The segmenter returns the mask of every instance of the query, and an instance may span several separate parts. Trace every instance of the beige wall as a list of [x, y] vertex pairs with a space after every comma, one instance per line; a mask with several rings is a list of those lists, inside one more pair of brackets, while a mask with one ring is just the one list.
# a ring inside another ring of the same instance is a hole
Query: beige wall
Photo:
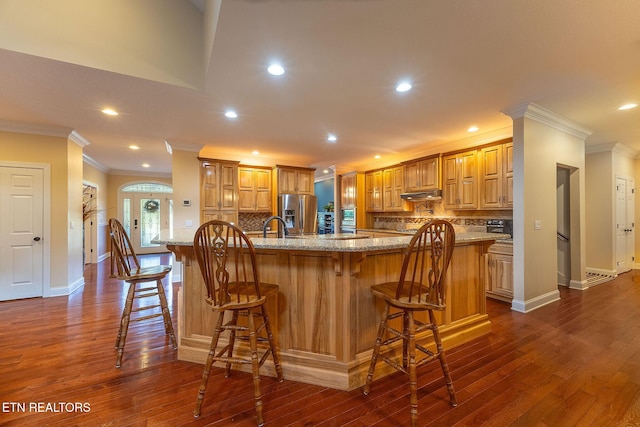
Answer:
[[[199, 180], [199, 167], [198, 152], [184, 151], [174, 149], [172, 155], [172, 175], [174, 206], [174, 229], [185, 228], [198, 228], [200, 220], [200, 213], [199, 201], [200, 197]], [[191, 200], [191, 206], [183, 206], [183, 200]], [[193, 225], [188, 226], [189, 223]]]
[[50, 252], [50, 260], [49, 283], [44, 283], [44, 296], [64, 295], [84, 283], [82, 272], [82, 150], [76, 143], [69, 141], [67, 136], [58, 135], [54, 136], [26, 134], [9, 132], [0, 132], [0, 161], [21, 162], [49, 165], [51, 172], [51, 187], [44, 191], [50, 191], [51, 203], [45, 210], [49, 209], [51, 229], [50, 242], [46, 242]]
[[94, 219], [94, 223], [97, 228], [96, 234], [97, 240], [97, 260], [104, 258], [107, 254], [107, 241], [106, 237], [108, 234], [106, 230], [108, 219], [106, 213], [108, 189], [108, 177], [106, 173], [85, 162], [83, 165], [83, 183], [96, 187], [96, 204], [95, 206], [97, 211]]
[[598, 242], [587, 245], [586, 254], [588, 267], [597, 270], [615, 273], [615, 235], [613, 231], [615, 222], [615, 194], [614, 189], [612, 151], [590, 153], [586, 155], [586, 184], [587, 188], [586, 199], [587, 242]]
[[[572, 257], [571, 280], [580, 284], [586, 281], [585, 262], [585, 239], [584, 194], [585, 190], [584, 173], [585, 167], [584, 136], [576, 136], [567, 121], [540, 107], [531, 104], [525, 108], [518, 107], [509, 113], [514, 119], [514, 256], [514, 299], [512, 307], [518, 311], [529, 311], [559, 298], [557, 279], [557, 234], [556, 186], [558, 165], [567, 167], [573, 171], [570, 177], [571, 187], [571, 229], [570, 233]], [[541, 226], [538, 231], [533, 227], [537, 220]]]

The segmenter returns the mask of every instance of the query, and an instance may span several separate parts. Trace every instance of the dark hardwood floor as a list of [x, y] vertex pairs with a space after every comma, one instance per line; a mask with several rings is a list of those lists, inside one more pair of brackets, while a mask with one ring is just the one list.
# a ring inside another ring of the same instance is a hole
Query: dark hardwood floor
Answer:
[[[0, 426], [179, 426], [184, 425], [255, 426], [250, 374], [237, 373], [227, 380], [219, 367], [212, 372], [200, 419], [194, 420], [192, 413], [203, 366], [177, 360], [166, 339], [161, 318], [131, 326], [121, 369], [116, 369], [114, 344], [124, 297], [124, 287], [119, 281], [108, 278], [109, 261], [87, 267], [84, 288], [67, 297], [0, 302]], [[561, 290], [562, 300], [525, 315], [510, 310], [509, 306], [489, 300], [487, 304], [492, 324], [491, 334], [446, 352], [460, 406], [451, 409], [437, 361], [419, 369], [419, 417], [424, 426], [639, 426], [640, 418], [640, 272], [633, 271], [586, 291]], [[346, 392], [290, 381], [279, 383], [265, 376], [262, 381], [265, 424], [273, 426], [394, 426], [409, 424], [408, 385], [399, 373], [374, 382], [369, 397], [357, 390]], [[175, 325], [176, 285], [166, 284]], [[147, 256], [148, 263], [158, 262], [160, 256]]]

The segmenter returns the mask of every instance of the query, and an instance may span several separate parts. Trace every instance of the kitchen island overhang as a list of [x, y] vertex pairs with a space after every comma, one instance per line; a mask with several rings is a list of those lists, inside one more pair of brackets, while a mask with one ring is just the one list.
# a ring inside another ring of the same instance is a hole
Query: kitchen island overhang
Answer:
[[[262, 282], [278, 284], [280, 288], [278, 297], [266, 302], [278, 347], [285, 379], [304, 382], [344, 390], [352, 390], [364, 384], [374, 342], [385, 303], [375, 300], [369, 289], [373, 284], [398, 280], [403, 257], [411, 236], [361, 239], [295, 238], [252, 238], [257, 255]], [[451, 265], [447, 274], [447, 309], [437, 317], [446, 350], [491, 332], [491, 324], [486, 313], [484, 281], [485, 255], [498, 236], [486, 233], [458, 233]], [[165, 229], [155, 241], [166, 245], [183, 265], [183, 281], [178, 293], [178, 359], [202, 364], [206, 360], [216, 315], [205, 301], [205, 290], [192, 247], [194, 230], [185, 229], [172, 232]], [[385, 364], [377, 364], [376, 377], [394, 372]], [[263, 374], [275, 376], [272, 366], [266, 364]]]

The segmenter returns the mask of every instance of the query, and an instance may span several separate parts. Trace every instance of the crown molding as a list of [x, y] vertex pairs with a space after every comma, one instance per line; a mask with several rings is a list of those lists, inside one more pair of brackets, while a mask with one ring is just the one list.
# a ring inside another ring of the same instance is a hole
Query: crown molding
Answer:
[[33, 134], [45, 136], [62, 137], [68, 138], [73, 129], [60, 127], [39, 125], [31, 123], [19, 122], [0, 120], [0, 131], [25, 134]]
[[172, 173], [152, 172], [145, 172], [126, 170], [109, 170], [109, 175], [131, 176], [135, 176], [151, 178], [165, 178], [172, 179]]
[[612, 152], [636, 159], [640, 155], [640, 151], [634, 149], [624, 144], [617, 142], [612, 142], [608, 143], [594, 145], [589, 145], [585, 147], [585, 153], [588, 154], [606, 152]]
[[83, 162], [95, 168], [104, 173], [108, 173], [110, 172], [109, 168], [93, 159], [87, 155], [83, 153]]
[[592, 134], [591, 130], [551, 111], [534, 103], [530, 102], [511, 107], [501, 111], [513, 119], [526, 118], [536, 121], [579, 138], [585, 139]]
[[77, 132], [74, 129], [69, 135], [69, 139], [74, 142], [82, 148], [86, 147], [86, 146], [90, 145], [90, 142], [85, 138]]

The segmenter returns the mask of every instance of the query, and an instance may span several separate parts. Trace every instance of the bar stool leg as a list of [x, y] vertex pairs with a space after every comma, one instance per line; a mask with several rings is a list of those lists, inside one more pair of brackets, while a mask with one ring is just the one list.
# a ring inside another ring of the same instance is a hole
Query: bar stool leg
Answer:
[[407, 321], [406, 335], [404, 336], [407, 338], [402, 340], [406, 343], [408, 360], [409, 387], [410, 391], [410, 407], [411, 423], [412, 427], [417, 426], [418, 418], [417, 379], [416, 352], [416, 331], [413, 313], [414, 312], [410, 310], [405, 312], [405, 317]]
[[387, 304], [380, 323], [373, 351], [369, 369], [367, 376], [365, 385], [363, 389], [363, 394], [368, 395], [370, 391], [370, 387], [373, 377], [375, 370], [375, 368], [380, 351], [383, 336], [386, 329], [386, 325], [389, 313], [389, 305]]
[[445, 357], [445, 353], [442, 345], [435, 317], [432, 311], [429, 310], [430, 321], [433, 326], [432, 330], [438, 356], [440, 362], [444, 377], [447, 388], [450, 398], [450, 402], [451, 406], [456, 407], [458, 405], [452, 380], [450, 374], [447, 362]]
[[128, 329], [133, 302], [136, 286], [136, 282], [130, 283], [124, 308], [117, 338], [116, 343], [117, 353], [116, 368], [119, 368], [121, 365]]
[[251, 354], [252, 370], [254, 387], [255, 405], [257, 416], [257, 423], [259, 427], [264, 425], [261, 394], [260, 386], [259, 361], [257, 346], [256, 330], [253, 309], [249, 309], [248, 312], [249, 342], [250, 340]]
[[284, 380], [278, 354], [277, 355], [275, 339], [271, 329], [270, 322], [267, 312], [266, 307], [263, 305], [261, 308], [262, 312], [262, 316], [270, 348], [270, 351], [272, 355], [275, 369], [279, 383], [280, 382], [285, 381]]
[[197, 398], [196, 405], [194, 412], [194, 417], [196, 418], [200, 416], [202, 404], [207, 385], [208, 380], [215, 356], [215, 352], [220, 335], [222, 331], [222, 325], [224, 318], [224, 311], [220, 311], [218, 314], [218, 320], [213, 334], [210, 348], [204, 370]]
[[158, 296], [159, 296], [164, 322], [165, 330], [170, 337], [174, 350], [177, 349], [177, 343], [171, 319], [167, 301], [165, 292], [162, 283], [159, 278], [157, 281]]

